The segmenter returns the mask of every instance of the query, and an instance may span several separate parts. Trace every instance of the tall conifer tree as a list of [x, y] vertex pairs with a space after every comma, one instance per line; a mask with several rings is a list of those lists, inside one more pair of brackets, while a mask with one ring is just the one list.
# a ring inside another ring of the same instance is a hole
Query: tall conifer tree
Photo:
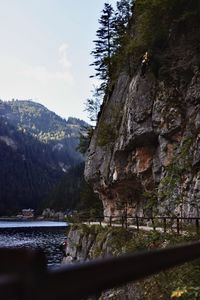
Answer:
[[112, 65], [112, 57], [118, 50], [123, 43], [123, 40], [127, 30], [131, 14], [131, 9], [133, 5], [134, 0], [119, 0], [116, 4], [116, 11], [114, 11], [111, 5], [107, 3], [104, 4], [104, 9], [102, 10], [102, 14], [99, 20], [100, 26], [96, 33], [97, 39], [93, 41], [95, 44], [95, 48], [91, 53], [94, 57], [94, 62], [90, 65], [94, 66], [96, 73], [92, 77], [97, 77], [103, 82], [98, 90], [105, 91], [108, 82], [111, 78], [113, 66]]
[[92, 77], [96, 76], [97, 77], [103, 81], [104, 85], [105, 85], [110, 77], [111, 73], [111, 58], [113, 51], [113, 40], [112, 42], [113, 34], [113, 9], [111, 5], [107, 3], [104, 4], [104, 10], [103, 8], [102, 14], [99, 20], [100, 27], [97, 31], [96, 34], [97, 38], [98, 39], [94, 40], [95, 46], [94, 50], [90, 53], [94, 56], [94, 61], [91, 65], [95, 67], [96, 74], [90, 77]]
[[113, 39], [113, 43], [115, 52], [118, 50], [123, 43], [123, 39], [128, 29], [131, 15], [131, 1], [129, 0], [119, 0], [121, 1], [117, 1], [116, 5], [117, 9], [116, 8], [115, 14], [113, 18], [113, 23], [112, 21], [114, 32]]

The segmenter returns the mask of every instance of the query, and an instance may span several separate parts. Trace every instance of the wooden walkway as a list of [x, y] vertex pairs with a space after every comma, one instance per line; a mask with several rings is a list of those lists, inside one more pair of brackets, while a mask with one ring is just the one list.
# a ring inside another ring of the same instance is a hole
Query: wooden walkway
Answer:
[[190, 218], [182, 217], [165, 217], [161, 216], [148, 218], [149, 217], [140, 217], [136, 216], [132, 217], [108, 216], [104, 216], [104, 220], [102, 217], [98, 217], [85, 220], [83, 223], [87, 225], [100, 225], [104, 227], [108, 226], [119, 227], [123, 227], [132, 229], [136, 229], [138, 231], [142, 230], [145, 231], [152, 231], [152, 230], [160, 232], [167, 233], [173, 232], [179, 234], [186, 234], [189, 232], [199, 234], [200, 232], [200, 218], [196, 217], [188, 217]]
[[[150, 231], [155, 230], [160, 232], [164, 232], [164, 229], [160, 227], [152, 228], [154, 227], [148, 226], [139, 226], [139, 230]], [[93, 222], [87, 221], [89, 222], [84, 222], [82, 223], [89, 226], [96, 225], [101, 225], [102, 227], [106, 227], [110, 226], [109, 223], [103, 222]], [[112, 223], [111, 227], [124, 227], [124, 225], [117, 223]], [[136, 225], [132, 225], [130, 224], [125, 228], [136, 229], [137, 231], [137, 227]]]

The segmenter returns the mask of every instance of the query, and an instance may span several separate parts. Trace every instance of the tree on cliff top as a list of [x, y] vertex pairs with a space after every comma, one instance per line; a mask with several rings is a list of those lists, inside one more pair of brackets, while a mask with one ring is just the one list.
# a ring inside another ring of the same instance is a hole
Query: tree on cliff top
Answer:
[[98, 39], [94, 40], [95, 46], [94, 50], [90, 53], [94, 56], [94, 62], [90, 65], [95, 67], [96, 74], [95, 75], [90, 77], [93, 77], [95, 76], [100, 78], [103, 82], [108, 82], [106, 81], [110, 78], [111, 72], [111, 57], [113, 50], [113, 44], [112, 40], [113, 34], [113, 9], [111, 5], [107, 3], [104, 4], [104, 10], [103, 8], [102, 14], [99, 20], [100, 27], [97, 31], [96, 34], [97, 38]]
[[103, 11], [99, 21], [100, 26], [96, 33], [97, 39], [93, 41], [95, 44], [94, 50], [90, 53], [94, 56], [94, 62], [90, 65], [94, 67], [96, 73], [90, 77], [97, 77], [103, 82], [98, 90], [105, 91], [113, 72], [113, 62], [112, 58], [113, 56], [123, 44], [123, 38], [126, 33], [129, 23], [132, 9], [131, 0], [119, 0], [116, 4], [116, 12], [109, 3], [105, 3]]
[[133, 8], [132, 10], [131, 1], [129, 0], [119, 0], [121, 1], [117, 1], [116, 5], [117, 9], [115, 12], [113, 20], [113, 24], [114, 30], [113, 41], [115, 53], [122, 45], [123, 47], [123, 40], [128, 28], [129, 28], [129, 25], [132, 12]]

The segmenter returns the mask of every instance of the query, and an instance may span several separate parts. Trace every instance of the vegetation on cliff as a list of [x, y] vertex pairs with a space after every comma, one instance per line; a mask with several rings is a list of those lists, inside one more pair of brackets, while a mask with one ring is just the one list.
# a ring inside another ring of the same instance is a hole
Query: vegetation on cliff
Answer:
[[131, 74], [136, 71], [141, 62], [142, 57], [147, 50], [152, 59], [152, 70], [157, 75], [161, 63], [158, 57], [159, 53], [168, 47], [172, 37], [176, 31], [180, 30], [180, 33], [186, 29], [187, 25], [192, 26], [197, 26], [200, 12], [199, 4], [197, 0], [188, 1], [186, 0], [166, 0], [162, 1], [158, 0], [154, 0], [150, 1], [146, 0], [139, 0], [135, 1], [132, 1], [132, 9], [133, 13], [130, 21], [128, 30], [124, 34], [121, 46], [116, 56], [113, 56], [113, 62], [117, 63], [118, 67], [117, 73], [112, 74], [112, 78], [116, 78], [122, 70], [128, 68]]
[[159, 53], [168, 46], [175, 31], [182, 31], [188, 26], [197, 26], [200, 13], [200, 9], [198, 0], [194, 0], [190, 1], [186, 0], [154, 0], [150, 1], [146, 0], [121, 0], [116, 2], [116, 10], [109, 4], [105, 3], [102, 13], [99, 20], [100, 27], [97, 31], [97, 39], [94, 41], [95, 47], [91, 53], [94, 57], [94, 61], [91, 65], [95, 66], [96, 72], [94, 76], [98, 77], [102, 82], [99, 89], [104, 91], [107, 95], [112, 89], [112, 87], [121, 72], [129, 70], [130, 76], [134, 73], [140, 65], [145, 52], [148, 51], [151, 59], [151, 69], [157, 77], [160, 66]]

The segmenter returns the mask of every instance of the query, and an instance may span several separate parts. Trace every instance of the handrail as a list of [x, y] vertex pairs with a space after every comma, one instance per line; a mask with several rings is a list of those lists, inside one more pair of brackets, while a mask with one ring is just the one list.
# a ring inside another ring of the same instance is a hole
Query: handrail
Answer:
[[[103, 220], [106, 221], [107, 225], [112, 226], [116, 225], [116, 222], [126, 228], [133, 226], [136, 226], [136, 229], [139, 231], [141, 227], [142, 226], [140, 222], [143, 221], [151, 221], [152, 226], [151, 226], [154, 231], [155, 229], [159, 227], [163, 228], [163, 232], [167, 232], [167, 228], [169, 224], [168, 222], [172, 221], [170, 228], [174, 230], [175, 228], [178, 235], [179, 234], [183, 231], [183, 226], [185, 223], [185, 221], [190, 222], [194, 222], [194, 227], [196, 231], [197, 235], [198, 234], [200, 233], [200, 217], [187, 217], [171, 216], [173, 217], [167, 216], [153, 216], [145, 217], [134, 215], [136, 216], [122, 215], [117, 215], [119, 216], [111, 215], [105, 216], [104, 217], [100, 216], [95, 216], [91, 217], [81, 216], [79, 218], [80, 222], [82, 220], [91, 224], [92, 220], [98, 222], [101, 226], [103, 222]], [[160, 221], [161, 223], [159, 225], [155, 223], [155, 221]]]
[[198, 258], [200, 257], [200, 242], [178, 246], [165, 249], [138, 252], [134, 254], [125, 255], [115, 258], [100, 259], [88, 262], [67, 266], [54, 271], [50, 272], [47, 279], [46, 284], [43, 288], [41, 296], [41, 300], [46, 296], [48, 300], [60, 300], [69, 299], [78, 300], [92, 295], [99, 294], [104, 290], [116, 287], [127, 283], [135, 281], [168, 269], [182, 264]]
[[[12, 250], [16, 259], [19, 254], [20, 259], [18, 263], [19, 268], [18, 273], [15, 267], [13, 273], [10, 268], [8, 273], [3, 272], [0, 276], [0, 294], [2, 299], [13, 300], [65, 300], [65, 299], [76, 300], [98, 294], [107, 289], [113, 288], [126, 283], [135, 281], [168, 269], [196, 259], [200, 257], [200, 242], [197, 242], [164, 249], [143, 251], [117, 257], [93, 260], [89, 262], [67, 265], [54, 270], [44, 271], [45, 267], [44, 262], [41, 258], [41, 253], [36, 253], [32, 256], [33, 250], [23, 250], [26, 263], [24, 264], [20, 254]], [[34, 267], [32, 264], [37, 258], [40, 262]], [[27, 271], [23, 274], [24, 267]], [[21, 270], [20, 263], [23, 265]], [[8, 253], [8, 259], [11, 256]], [[9, 265], [9, 260], [7, 260], [7, 264]], [[1, 264], [1, 256], [0, 258], [0, 266]]]
[[140, 219], [144, 219], [148, 220], [152, 218], [157, 219], [176, 219], [178, 218], [182, 220], [192, 220], [199, 219], [200, 221], [200, 217], [188, 217], [172, 216], [140, 216], [136, 215], [132, 216], [128, 215], [123, 215], [124, 214], [120, 215], [108, 215], [100, 216], [96, 215], [92, 216], [88, 215], [78, 216], [81, 218], [97, 218], [102, 219], [111, 217], [114, 218], [120, 218], [124, 217], [129, 219], [133, 219], [137, 218]]

